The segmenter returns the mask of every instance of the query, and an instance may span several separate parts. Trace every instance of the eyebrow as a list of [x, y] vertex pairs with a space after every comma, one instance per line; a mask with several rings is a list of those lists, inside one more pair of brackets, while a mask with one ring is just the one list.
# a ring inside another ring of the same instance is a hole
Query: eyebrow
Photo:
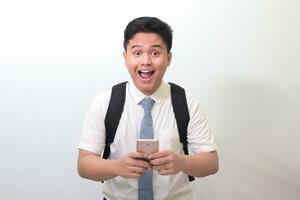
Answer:
[[[159, 44], [155, 44], [150, 46], [153, 48], [153, 47], [156, 48], [161, 48], [163, 47]], [[142, 47], [142, 45], [134, 45], [131, 47], [131, 49], [135, 48]]]

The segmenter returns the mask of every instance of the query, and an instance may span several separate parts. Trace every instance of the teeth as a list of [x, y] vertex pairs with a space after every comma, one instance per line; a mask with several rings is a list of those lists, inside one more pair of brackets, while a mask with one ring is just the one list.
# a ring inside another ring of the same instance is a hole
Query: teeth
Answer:
[[141, 73], [150, 73], [152, 71], [150, 70], [140, 70]]

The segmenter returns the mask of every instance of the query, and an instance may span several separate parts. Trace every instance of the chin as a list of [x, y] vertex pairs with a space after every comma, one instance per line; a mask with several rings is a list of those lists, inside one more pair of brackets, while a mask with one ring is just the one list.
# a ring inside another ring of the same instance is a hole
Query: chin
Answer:
[[150, 95], [155, 92], [155, 91], [158, 87], [155, 83], [155, 79], [152, 79], [148, 81], [143, 81], [143, 80], [139, 78], [139, 79], [135, 81], [135, 84], [138, 89], [146, 95]]
[[154, 89], [153, 88], [151, 84], [151, 86], [147, 85], [140, 85], [138, 88], [141, 92], [148, 96], [148, 95], [152, 95], [150, 94], [154, 93]]

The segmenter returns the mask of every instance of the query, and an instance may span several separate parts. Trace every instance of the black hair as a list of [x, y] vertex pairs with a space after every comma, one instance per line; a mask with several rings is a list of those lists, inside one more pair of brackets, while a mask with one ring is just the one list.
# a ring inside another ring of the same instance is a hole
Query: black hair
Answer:
[[129, 42], [129, 40], [133, 38], [135, 34], [139, 33], [140, 32], [151, 33], [155, 33], [161, 36], [161, 37], [165, 44], [167, 48], [167, 51], [170, 52], [172, 45], [172, 32], [173, 32], [170, 26], [166, 23], [155, 17], [140, 17], [134, 19], [130, 22], [129, 22], [124, 31], [124, 40], [123, 44], [125, 51]]

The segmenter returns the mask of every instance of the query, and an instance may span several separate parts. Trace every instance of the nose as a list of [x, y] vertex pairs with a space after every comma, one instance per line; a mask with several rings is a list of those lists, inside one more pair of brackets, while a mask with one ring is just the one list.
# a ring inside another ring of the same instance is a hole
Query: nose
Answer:
[[151, 63], [151, 56], [149, 54], [145, 53], [144, 55], [143, 53], [142, 60], [142, 64], [146, 66], [149, 66]]

